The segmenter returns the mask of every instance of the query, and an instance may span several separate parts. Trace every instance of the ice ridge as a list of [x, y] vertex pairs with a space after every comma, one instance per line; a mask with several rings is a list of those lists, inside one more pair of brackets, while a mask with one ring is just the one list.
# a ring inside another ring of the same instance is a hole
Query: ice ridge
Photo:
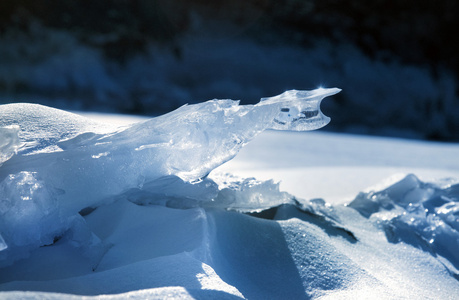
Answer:
[[[239, 105], [239, 101], [227, 100], [213, 100], [193, 105], [186, 105], [165, 115], [125, 127], [118, 127], [96, 122], [75, 114], [35, 104], [8, 104], [0, 107], [0, 266], [11, 263], [34, 248], [51, 243], [58, 236], [81, 227], [81, 217], [78, 213], [85, 208], [94, 207], [114, 201], [118, 197], [130, 197], [133, 202], [140, 202], [153, 195], [167, 195], [165, 203], [188, 206], [195, 201], [220, 201], [226, 205], [252, 210], [269, 206], [264, 200], [236, 190], [220, 192], [211, 181], [201, 181], [215, 168], [234, 157], [242, 147], [266, 129], [287, 130], [314, 130], [324, 126], [331, 120], [320, 112], [320, 104], [323, 98], [340, 92], [338, 88], [326, 89], [321, 88], [313, 91], [288, 91], [278, 96], [263, 99], [257, 105]], [[255, 191], [269, 189], [274, 185], [245, 181], [243, 189]], [[237, 197], [245, 200], [236, 202]]]

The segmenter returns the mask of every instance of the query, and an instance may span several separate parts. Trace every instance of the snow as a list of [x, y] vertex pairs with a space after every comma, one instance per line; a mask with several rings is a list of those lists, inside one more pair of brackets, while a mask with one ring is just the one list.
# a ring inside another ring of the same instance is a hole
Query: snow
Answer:
[[[233, 160], [219, 168], [220, 172], [227, 172], [243, 177], [254, 177], [261, 180], [273, 179], [280, 182], [280, 188], [304, 199], [317, 198], [324, 198], [333, 203], [345, 203], [351, 200], [360, 192], [371, 188], [376, 189], [381, 189], [411, 173], [415, 174], [424, 181], [430, 181], [440, 178], [459, 178], [459, 160], [455, 159], [459, 153], [457, 144], [451, 143], [441, 143], [412, 140], [322, 132], [309, 132], [306, 137], [304, 133], [267, 131], [241, 150], [239, 154]], [[270, 149], [263, 152], [259, 149]]]
[[[0, 191], [0, 298], [65, 299], [104, 295], [107, 299], [133, 298], [234, 299], [354, 299], [358, 298], [401, 299], [423, 298], [454, 299], [459, 292], [458, 156], [459, 145], [317, 132], [262, 131], [282, 124], [273, 120], [294, 122], [318, 119], [313, 123], [303, 122], [307, 129], [324, 126], [319, 108], [321, 98], [338, 91], [323, 89], [306, 95], [306, 100], [298, 100], [302, 93], [292, 92], [294, 101], [273, 97], [254, 106], [242, 106], [230, 100], [213, 100], [202, 104], [185, 106], [169, 114], [149, 120], [132, 117], [90, 115], [94, 120], [36, 105], [0, 106], [2, 160]], [[295, 108], [303, 103], [292, 118], [286, 118], [284, 107]], [[306, 103], [312, 104], [311, 113], [301, 114]]]

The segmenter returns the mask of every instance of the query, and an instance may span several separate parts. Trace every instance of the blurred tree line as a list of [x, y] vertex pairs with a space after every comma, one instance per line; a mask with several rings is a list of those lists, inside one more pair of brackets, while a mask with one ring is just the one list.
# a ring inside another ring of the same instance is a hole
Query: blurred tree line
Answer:
[[[44, 0], [3, 0], [0, 4], [0, 33], [12, 26], [21, 27], [25, 30], [29, 21], [36, 19], [46, 26], [69, 30], [88, 43], [97, 43], [106, 50], [107, 55], [120, 58], [131, 51], [141, 51], [149, 39], [161, 42], [169, 42], [191, 28], [194, 14], [204, 19], [216, 19], [237, 24], [243, 27], [250, 27], [246, 34], [259, 35], [267, 31], [287, 37], [292, 41], [305, 44], [318, 37], [325, 37], [335, 40], [355, 43], [369, 55], [384, 59], [387, 55], [395, 55], [404, 61], [411, 63], [429, 63], [435, 72], [435, 65], [440, 64], [459, 74], [459, 44], [457, 32], [459, 25], [459, 2], [452, 0], [429, 1], [425, 0], [375, 0], [371, 1], [349, 0], [243, 0], [221, 1], [191, 0], [66, 0], [62, 1]], [[100, 40], [94, 38], [102, 35], [111, 36]]]
[[[350, 122], [377, 129], [382, 122], [411, 130], [421, 130], [427, 139], [459, 140], [459, 122], [456, 116], [459, 105], [459, 44], [456, 31], [459, 26], [459, 2], [452, 0], [375, 0], [371, 1], [351, 0], [243, 0], [221, 1], [192, 0], [4, 0], [0, 3], [0, 94], [10, 98], [18, 95], [19, 101], [29, 101], [22, 96], [27, 93], [58, 98], [68, 98], [68, 93], [103, 106], [114, 105], [114, 111], [137, 113], [162, 113], [194, 99], [206, 101], [207, 93], [190, 92], [190, 86], [202, 85], [202, 79], [223, 76], [208, 92], [213, 97], [222, 97], [218, 93], [221, 84], [223, 97], [235, 97], [266, 96], [282, 88], [299, 88], [300, 77], [303, 82], [308, 80], [307, 72], [314, 72], [318, 69], [298, 71], [292, 66], [268, 78], [253, 79], [243, 88], [231, 81], [241, 81], [277, 70], [275, 64], [267, 71], [247, 73], [248, 69], [258, 67], [253, 64], [237, 70], [237, 56], [227, 61], [233, 68], [225, 73], [225, 63], [218, 61], [214, 67], [224, 69], [210, 72], [204, 68], [197, 71], [207, 74], [201, 77], [178, 73], [191, 71], [179, 66], [186, 44], [182, 41], [191, 36], [212, 36], [211, 42], [231, 37], [247, 39], [266, 46], [289, 45], [307, 49], [319, 40], [327, 40], [333, 45], [351, 44], [359, 49], [375, 65], [358, 67], [344, 65], [337, 76], [347, 75], [347, 80], [329, 80], [344, 89], [330, 109], [334, 119], [333, 125], [338, 127]], [[404, 69], [407, 74], [399, 78], [414, 78], [412, 82], [399, 82], [412, 90], [420, 90], [407, 100], [391, 97], [398, 92], [386, 93], [380, 83], [371, 94], [363, 94], [361, 88], [371, 89], [369, 80], [350, 82], [356, 78], [362, 78], [373, 72], [381, 71], [381, 78], [374, 76], [370, 80], [391, 81], [386, 78], [379, 62], [419, 66], [428, 70], [436, 87], [425, 87], [425, 76], [411, 74], [414, 70]], [[159, 64], [148, 57], [152, 44], [175, 56], [178, 63]], [[151, 64], [134, 63], [124, 69], [111, 66], [107, 61], [122, 65], [138, 55], [145, 55]], [[332, 70], [343, 61], [337, 60], [328, 68]], [[167, 80], [175, 80], [177, 85], [167, 86]], [[243, 96], [227, 93], [239, 89]], [[156, 73], [146, 69], [160, 66]], [[168, 69], [167, 74], [161, 76], [162, 68]], [[454, 84], [446, 83], [450, 76]], [[188, 66], [196, 67], [191, 59]], [[48, 72], [55, 77], [46, 79]], [[88, 66], [79, 66], [85, 60]], [[404, 112], [411, 116], [403, 119]], [[105, 99], [114, 99], [111, 104]], [[266, 86], [257, 90], [262, 83]], [[381, 107], [388, 104], [384, 111]], [[249, 56], [244, 62], [250, 62]]]

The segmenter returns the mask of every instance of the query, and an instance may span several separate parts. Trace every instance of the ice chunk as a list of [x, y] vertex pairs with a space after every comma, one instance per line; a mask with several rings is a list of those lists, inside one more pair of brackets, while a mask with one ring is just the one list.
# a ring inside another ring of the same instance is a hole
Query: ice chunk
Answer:
[[8, 247], [2, 236], [0, 234], [0, 251], [7, 249]]
[[[320, 112], [320, 100], [341, 90], [335, 88], [310, 91], [290, 91], [275, 97], [265, 98], [256, 105], [239, 105], [239, 101], [227, 100], [213, 100], [193, 105], [186, 105], [165, 115], [142, 122], [123, 127], [98, 123], [78, 115], [34, 104], [9, 104], [0, 106], [1, 163], [0, 170], [0, 196], [2, 216], [1, 223], [2, 236], [7, 247], [0, 251], [0, 260], [14, 260], [22, 250], [52, 243], [55, 236], [63, 234], [72, 227], [79, 228], [75, 220], [82, 209], [93, 207], [112, 201], [118, 197], [126, 197], [137, 203], [144, 203], [144, 196], [161, 195], [165, 197], [165, 203], [177, 207], [185, 207], [205, 201], [210, 201], [209, 197], [220, 193], [211, 181], [202, 181], [213, 169], [234, 157], [242, 147], [266, 129], [295, 130], [313, 130], [323, 127], [330, 120]], [[256, 209], [261, 205], [269, 205], [270, 199], [257, 196], [260, 189], [273, 188], [272, 193], [278, 195], [275, 184], [269, 183], [253, 184], [249, 182], [242, 185], [247, 192], [236, 191], [238, 201], [229, 203], [239, 208]], [[287, 109], [298, 112], [291, 119], [279, 116]]]
[[452, 264], [451, 270], [459, 268], [459, 184], [443, 187], [420, 181], [414, 174], [409, 174], [400, 181], [381, 191], [358, 194], [356, 199], [348, 205], [353, 208], [383, 228], [389, 241], [394, 242], [403, 242], [411, 244], [425, 251], [440, 255]]
[[228, 174], [213, 174], [212, 178], [216, 181], [220, 189], [213, 202], [203, 203], [203, 206], [217, 207], [240, 211], [243, 212], [257, 212], [286, 203], [294, 203], [293, 196], [287, 193], [279, 190], [279, 183], [275, 183], [273, 180], [261, 181], [257, 180], [254, 178], [241, 178]]
[[[14, 252], [16, 256], [21, 257], [25, 255], [27, 248], [52, 243], [56, 232], [51, 220], [57, 217], [58, 206], [50, 190], [38, 179], [36, 174], [31, 172], [18, 172], [20, 173], [8, 175], [0, 184], [0, 226], [2, 238], [1, 242], [3, 250]], [[2, 264], [1, 258], [5, 254], [0, 251], [0, 267]]]
[[9, 125], [11, 126], [0, 127], [0, 166], [5, 161], [12, 157], [16, 152], [19, 145], [19, 139], [18, 135], [19, 131], [19, 126], [15, 125]]

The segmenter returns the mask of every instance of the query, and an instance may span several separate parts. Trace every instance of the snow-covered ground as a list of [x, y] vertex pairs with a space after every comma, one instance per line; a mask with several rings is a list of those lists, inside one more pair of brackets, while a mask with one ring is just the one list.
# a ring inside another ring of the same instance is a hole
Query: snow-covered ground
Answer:
[[[1, 234], [6, 240], [9, 233], [6, 229], [17, 216], [28, 212], [38, 219], [24, 220], [12, 229], [26, 236], [10, 238], [17, 249], [27, 248], [27, 253], [0, 255], [0, 298], [5, 299], [76, 299], [84, 295], [94, 296], [103, 295], [103, 299], [188, 298], [207, 299], [457, 299], [459, 292], [459, 159], [459, 145], [319, 132], [268, 131], [262, 133], [242, 149], [234, 159], [215, 169], [201, 181], [190, 184], [177, 178], [162, 177], [135, 190], [121, 193], [97, 207], [92, 203], [77, 216], [71, 215], [72, 207], [55, 213], [53, 200], [92, 194], [91, 181], [80, 181], [77, 174], [88, 165], [81, 152], [97, 146], [91, 157], [104, 168], [108, 187], [112, 180], [119, 185], [130, 179], [129, 174], [109, 166], [115, 164], [109, 158], [136, 138], [109, 136], [109, 141], [120, 149], [106, 150], [105, 146], [91, 143], [93, 136], [81, 137], [75, 149], [70, 143], [59, 143], [60, 150], [47, 150], [55, 161], [30, 146], [30, 153], [53, 164], [46, 167], [32, 158], [22, 165], [25, 171], [30, 163], [38, 168], [8, 176], [15, 166], [7, 161], [0, 168]], [[53, 228], [48, 222], [50, 215], [66, 229], [62, 232], [49, 233], [52, 238], [38, 247], [20, 246], [31, 241], [26, 233], [46, 232], [29, 226]], [[64, 181], [65, 187], [80, 186], [80, 191], [47, 190], [40, 171], [54, 171], [61, 176], [73, 177], [73, 184]], [[87, 116], [106, 123], [128, 124], [144, 118], [92, 114]], [[24, 204], [31, 196], [44, 200], [33, 207], [10, 207], [14, 188]], [[198, 118], [196, 129], [208, 128], [209, 124]], [[201, 137], [197, 134], [187, 136], [191, 141], [200, 141]], [[67, 164], [65, 155], [66, 151], [76, 163]], [[154, 148], [144, 140], [140, 150]], [[80, 124], [79, 118], [69, 118], [71, 124]], [[194, 154], [185, 151], [188, 160], [195, 160]], [[4, 138], [15, 128], [0, 132]], [[131, 136], [145, 133], [130, 131]], [[8, 246], [8, 241], [0, 241], [0, 245]], [[160, 157], [173, 164], [170, 157]], [[103, 180], [92, 177], [99, 185]], [[1, 141], [0, 149], [8, 148]], [[183, 168], [179, 173], [189, 176]], [[37, 206], [42, 215], [33, 211]], [[125, 178], [113, 178], [125, 173]]]
[[413, 173], [424, 181], [430, 181], [442, 178], [459, 178], [459, 145], [451, 143], [440, 143], [371, 136], [332, 133], [316, 131], [307, 133], [267, 131], [241, 150], [236, 158], [216, 170], [264, 180], [271, 179], [281, 182], [281, 189], [289, 192], [296, 196], [307, 199], [314, 198], [324, 198], [327, 202], [343, 204], [353, 199], [359, 192], [378, 188], [394, 182], [407, 174]]

